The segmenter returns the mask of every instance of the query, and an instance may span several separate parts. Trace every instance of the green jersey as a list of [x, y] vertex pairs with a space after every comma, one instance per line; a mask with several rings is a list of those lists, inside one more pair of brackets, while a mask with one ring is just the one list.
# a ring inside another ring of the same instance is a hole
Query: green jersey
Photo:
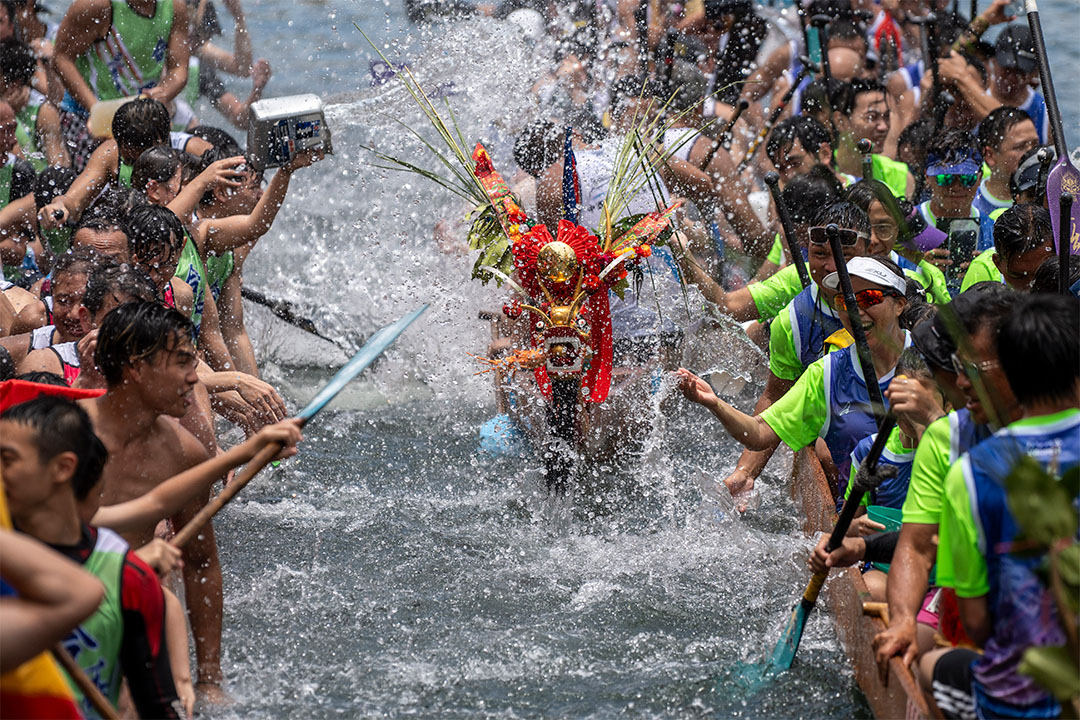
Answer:
[[206, 268], [190, 235], [185, 229], [186, 240], [174, 275], [192, 287], [193, 301], [191, 319], [195, 327], [195, 333], [196, 345], [201, 325], [203, 310], [205, 304], [208, 285]]
[[147, 18], [136, 13], [125, 0], [111, 0], [111, 24], [104, 38], [96, 41], [85, 54], [76, 59], [76, 67], [99, 101], [135, 96], [158, 83], [164, 71], [173, 19], [173, 0], [157, 0], [153, 17]]
[[775, 318], [799, 292], [803, 289], [795, 266], [791, 264], [782, 268], [765, 280], [749, 284], [747, 288], [756, 307], [761, 321], [766, 321]]
[[1003, 283], [1005, 279], [993, 261], [995, 250], [991, 248], [980, 253], [973, 259], [964, 275], [961, 285], [961, 292], [965, 291], [977, 282], [988, 281]]
[[16, 114], [16, 138], [24, 156], [36, 172], [41, 172], [49, 165], [42, 149], [39, 144], [37, 132], [37, 121], [41, 107], [45, 100], [44, 95], [31, 89], [29, 102]]

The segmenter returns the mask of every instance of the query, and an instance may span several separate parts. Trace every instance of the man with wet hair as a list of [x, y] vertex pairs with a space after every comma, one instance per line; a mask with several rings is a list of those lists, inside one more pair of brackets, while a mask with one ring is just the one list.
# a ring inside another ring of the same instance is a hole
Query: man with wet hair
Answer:
[[94, 388], [103, 386], [92, 360], [96, 343], [97, 330], [107, 313], [120, 304], [135, 301], [155, 302], [159, 300], [157, 289], [145, 271], [127, 264], [120, 265], [110, 261], [98, 265], [88, 276], [85, 292], [76, 316], [82, 334], [79, 340], [59, 343], [31, 352], [19, 366], [20, 373], [33, 372], [50, 372], [63, 377], [68, 384], [86, 388]]
[[990, 113], [980, 124], [978, 130], [978, 140], [982, 150], [985, 164], [990, 168], [990, 174], [982, 180], [973, 205], [983, 214], [990, 216], [996, 211], [1010, 207], [1013, 203], [1010, 191], [1010, 181], [1026, 152], [1039, 145], [1039, 138], [1034, 124], [1026, 113], [1014, 107], [1001, 106]]
[[[141, 496], [164, 480], [209, 458], [203, 443], [178, 423], [194, 403], [198, 380], [191, 322], [176, 310], [156, 303], [136, 302], [121, 305], [107, 314], [99, 329], [94, 361], [108, 387], [105, 395], [83, 403], [110, 455], [103, 474], [102, 505], [112, 505]], [[212, 525], [208, 525], [184, 550], [184, 578], [198, 666], [200, 690], [213, 694], [221, 691], [220, 648], [222, 615], [221, 572]], [[173, 517], [173, 527], [183, 527], [206, 502], [205, 496]], [[137, 547], [153, 539], [154, 528], [153, 524], [124, 534]]]
[[1041, 206], [1026, 204], [1018, 204], [1010, 207], [999, 216], [993, 227], [994, 247], [981, 252], [972, 262], [963, 278], [962, 290], [982, 281], [1003, 282], [1018, 291], [1027, 292], [1040, 265], [1056, 252], [1049, 212]]
[[88, 213], [80, 222], [72, 236], [72, 249], [92, 249], [100, 254], [108, 256], [121, 263], [130, 262], [130, 255], [128, 247], [128, 240], [122, 221], [110, 213]]
[[832, 122], [835, 132], [834, 148], [835, 166], [842, 179], [850, 184], [862, 177], [862, 156], [857, 149], [857, 144], [864, 139], [871, 141], [872, 150], [873, 177], [887, 185], [895, 197], [908, 197], [914, 188], [914, 180], [906, 165], [882, 154], [891, 129], [892, 116], [884, 86], [876, 80], [856, 79], [842, 85], [831, 94]]
[[29, 46], [17, 39], [11, 38], [0, 42], [0, 95], [8, 100], [17, 118], [17, 138], [23, 155], [39, 173], [49, 166], [65, 166], [70, 163], [62, 139], [59, 114], [55, 106], [43, 95], [32, 87], [37, 67], [37, 60]]
[[779, 176], [781, 189], [794, 178], [809, 172], [815, 165], [822, 164], [826, 166], [831, 165], [832, 153], [832, 139], [828, 130], [823, 125], [812, 118], [804, 116], [794, 116], [784, 120], [775, 126], [768, 139], [765, 150]]
[[[0, 466], [4, 479], [4, 489], [15, 528], [47, 544], [96, 575], [105, 585], [105, 597], [97, 611], [82, 623], [61, 644], [115, 708], [118, 704], [124, 678], [140, 717], [179, 718], [182, 712], [173, 682], [165, 638], [165, 609], [163, 592], [155, 573], [131, 551], [129, 543], [108, 529], [89, 527], [83, 518], [91, 517], [99, 504], [95, 495], [108, 454], [85, 411], [68, 399], [44, 396], [11, 407], [0, 416]], [[82, 711], [90, 718], [97, 715], [75, 682], [68, 680]]]
[[1062, 713], [1062, 705], [1036, 679], [1020, 671], [1026, 649], [1066, 645], [1064, 622], [1049, 583], [1039, 575], [1048, 558], [1043, 548], [1018, 548], [1024, 532], [1009, 491], [1012, 473], [1022, 461], [1040, 468], [1057, 482], [1080, 464], [1080, 300], [1071, 296], [1041, 294], [1023, 297], [1002, 320], [994, 341], [1000, 368], [1015, 396], [1019, 413], [1005, 428], [967, 452], [946, 476], [937, 555], [937, 583], [955, 589], [961, 622], [980, 653], [963, 647], [928, 652], [920, 661], [922, 687], [931, 689], [939, 707], [949, 716], [1056, 718]]

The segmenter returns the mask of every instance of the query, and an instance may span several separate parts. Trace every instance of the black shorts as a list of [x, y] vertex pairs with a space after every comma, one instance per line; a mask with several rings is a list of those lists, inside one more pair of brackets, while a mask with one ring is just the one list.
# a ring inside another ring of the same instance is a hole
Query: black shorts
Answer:
[[934, 699], [945, 718], [965, 720], [972, 720], [976, 719], [972, 664], [980, 655], [969, 649], [957, 648], [942, 655], [937, 661], [933, 669], [932, 690]]

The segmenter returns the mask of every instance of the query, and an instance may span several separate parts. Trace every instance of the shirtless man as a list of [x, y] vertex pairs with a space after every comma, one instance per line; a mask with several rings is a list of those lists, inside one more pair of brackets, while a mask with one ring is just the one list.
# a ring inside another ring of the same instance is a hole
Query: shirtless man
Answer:
[[[198, 380], [191, 322], [176, 310], [154, 303], [138, 302], [120, 306], [106, 316], [99, 331], [94, 360], [106, 382], [107, 394], [83, 403], [110, 455], [103, 473], [102, 504], [111, 505], [144, 495], [164, 480], [209, 458], [204, 445], [177, 422], [194, 402], [194, 391]], [[212, 525], [207, 525], [205, 530], [184, 549], [184, 577], [192, 630], [195, 638], [198, 673], [197, 689], [212, 700], [221, 694], [220, 646], [222, 613], [221, 574]], [[205, 496], [172, 517], [174, 527], [183, 527], [207, 501]], [[125, 539], [137, 548], [153, 538], [154, 525], [124, 533]]]

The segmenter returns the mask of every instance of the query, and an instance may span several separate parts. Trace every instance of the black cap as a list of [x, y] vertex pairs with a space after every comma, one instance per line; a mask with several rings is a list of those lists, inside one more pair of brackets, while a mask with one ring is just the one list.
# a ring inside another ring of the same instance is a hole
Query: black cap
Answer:
[[951, 354], [955, 352], [956, 348], [946, 333], [939, 329], [936, 317], [934, 321], [920, 322], [911, 332], [912, 345], [932, 368], [942, 369], [952, 372]]
[[999, 35], [995, 43], [995, 60], [999, 67], [1010, 69], [1017, 69], [1024, 73], [1031, 73], [1037, 70], [1038, 66], [1033, 40], [1029, 27], [1023, 24], [1013, 24], [1006, 27]]

